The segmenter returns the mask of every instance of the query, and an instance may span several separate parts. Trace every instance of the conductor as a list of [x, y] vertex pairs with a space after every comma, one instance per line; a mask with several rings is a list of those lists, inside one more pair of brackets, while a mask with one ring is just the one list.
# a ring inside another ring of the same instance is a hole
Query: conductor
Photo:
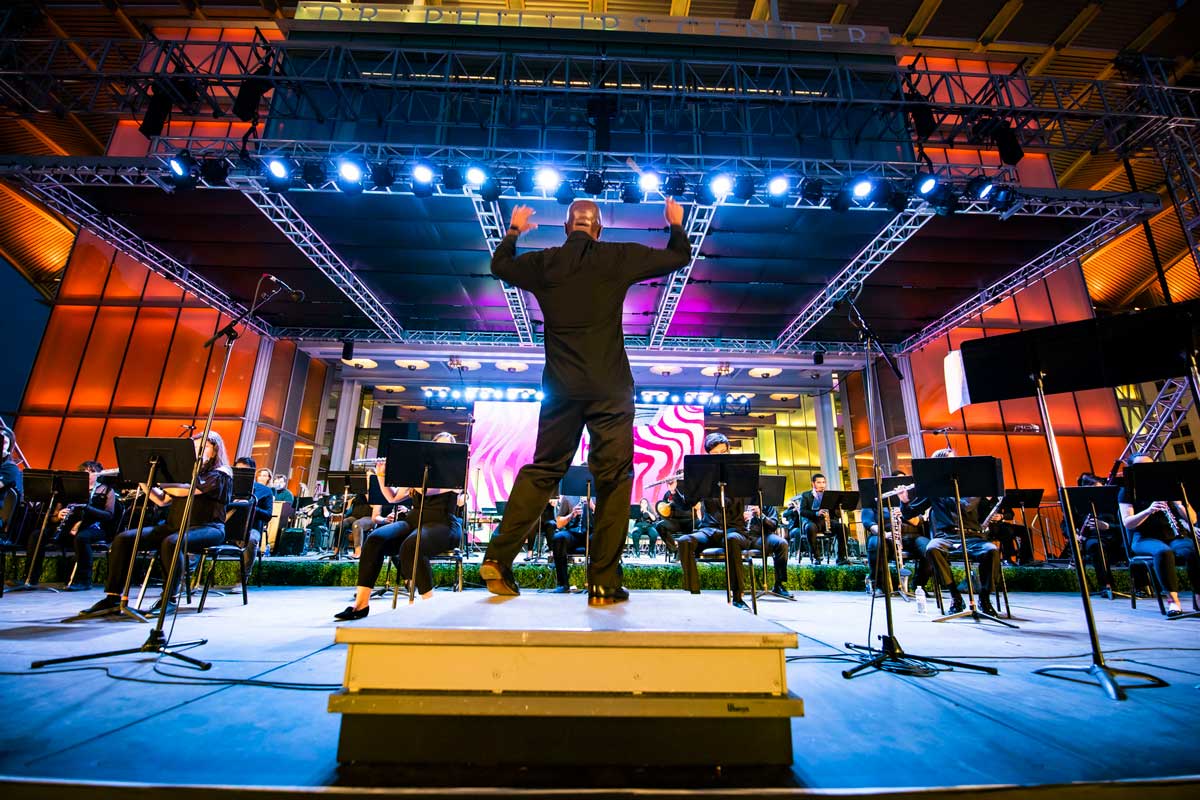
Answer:
[[544, 316], [545, 360], [542, 401], [533, 462], [523, 467], [518, 474], [496, 536], [490, 541], [479, 573], [492, 593], [502, 595], [520, 594], [510, 566], [570, 464], [586, 425], [590, 435], [589, 469], [595, 481], [596, 507], [588, 580], [589, 605], [605, 605], [629, 599], [621, 583], [620, 554], [623, 547], [632, 489], [634, 386], [623, 338], [622, 307], [627, 291], [636, 282], [667, 275], [689, 262], [691, 245], [682, 227], [683, 207], [668, 197], [664, 213], [671, 230], [667, 249], [660, 250], [633, 243], [599, 242], [602, 229], [601, 210], [596, 203], [584, 200], [572, 202], [564, 225], [567, 237], [564, 245], [515, 256], [518, 236], [535, 228], [533, 208], [518, 205], [513, 211], [507, 235], [497, 247], [491, 263], [492, 275], [535, 295]]

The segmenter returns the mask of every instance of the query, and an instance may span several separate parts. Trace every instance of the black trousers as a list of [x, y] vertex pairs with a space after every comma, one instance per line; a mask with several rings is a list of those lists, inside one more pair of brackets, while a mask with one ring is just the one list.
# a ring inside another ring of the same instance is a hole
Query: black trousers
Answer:
[[647, 538], [649, 554], [653, 554], [657, 542], [659, 537], [658, 531], [653, 523], [645, 522], [647, 523], [636, 523], [630, 535], [630, 539], [635, 553], [639, 550], [640, 542], [643, 537]]
[[[836, 520], [830, 520], [829, 530], [828, 534], [835, 538], [837, 549], [835, 558], [839, 561], [847, 560], [849, 556], [847, 531], [845, 526]], [[816, 538], [819, 534], [818, 525], [806, 519], [803, 523], [803, 533], [809, 542], [810, 552], [814, 561], [816, 560], [818, 551]]]
[[[788, 578], [787, 565], [790, 550], [787, 538], [777, 533], [771, 533], [766, 536], [765, 555], [771, 557], [773, 562], [774, 582], [773, 586], [780, 587], [785, 586]], [[755, 536], [751, 534], [740, 534], [741, 537], [746, 537], [748, 548], [763, 550], [764, 544], [761, 536]]]
[[423, 594], [433, 590], [433, 578], [430, 556], [441, 554], [458, 546], [461, 540], [461, 528], [445, 521], [423, 522], [418, 551], [418, 537], [413, 535], [413, 528], [405, 520], [376, 527], [370, 533], [361, 546], [357, 585], [370, 588], [375, 586], [385, 558], [398, 555], [401, 580], [412, 579], [414, 554], [417, 556], [416, 585], [418, 593]]
[[[132, 559], [136, 528], [120, 532], [113, 540], [108, 557], [108, 575], [105, 589], [108, 594], [118, 594], [122, 592]], [[157, 550], [165, 581], [179, 535], [170, 522], [163, 522], [153, 527], [143, 529], [138, 545], [139, 550]], [[211, 523], [206, 525], [194, 526], [186, 532], [186, 553], [198, 553], [205, 549], [223, 543], [225, 536], [224, 523]], [[163, 597], [173, 597], [183, 573], [183, 560], [185, 553], [180, 552], [180, 563], [176, 564], [172, 585], [168, 586], [164, 583]]]
[[1155, 572], [1164, 590], [1168, 592], [1179, 592], [1179, 583], [1176, 568], [1178, 561], [1184, 561], [1193, 592], [1200, 593], [1200, 561], [1193, 542], [1190, 538], [1178, 537], [1168, 542], [1155, 538], [1145, 537], [1135, 533], [1130, 547], [1134, 555], [1153, 557]]
[[679, 536], [683, 535], [691, 530], [691, 526], [689, 522], [672, 517], [658, 520], [655, 524], [655, 531], [667, 550], [673, 552], [677, 550], [677, 540]]
[[73, 508], [62, 522], [52, 522], [47, 525], [44, 536], [39, 546], [38, 537], [39, 531], [31, 531], [27, 543], [32, 552], [28, 556], [27, 569], [32, 566], [31, 577], [31, 582], [37, 584], [43, 569], [45, 552], [53, 545], [57, 546], [65, 550], [71, 546], [70, 530], [78, 523], [82, 522], [84, 512], [83, 508]]
[[533, 463], [524, 466], [518, 474], [497, 534], [489, 542], [485, 557], [506, 566], [510, 565], [534, 527], [570, 463], [586, 426], [590, 434], [589, 468], [595, 482], [596, 509], [588, 578], [589, 585], [615, 587], [621, 584], [620, 559], [625, 540], [632, 489], [634, 404], [631, 391], [621, 391], [609, 397], [572, 398], [559, 393], [550, 393], [541, 408]]
[[1022, 525], [1005, 522], [1003, 523], [994, 523], [988, 527], [988, 535], [993, 539], [1000, 542], [1002, 557], [1007, 560], [1015, 556], [1020, 564], [1027, 564], [1033, 561], [1032, 538], [1028, 529]]
[[558, 529], [550, 536], [549, 547], [552, 554], [555, 571], [556, 585], [562, 587], [569, 586], [569, 556], [587, 545], [584, 530], [575, 528], [568, 529]]
[[[677, 542], [679, 558], [683, 574], [683, 588], [688, 591], [699, 591], [700, 585], [698, 566], [698, 556], [703, 550], [711, 548], [725, 548], [725, 537], [722, 529], [702, 528], [678, 538]], [[744, 583], [742, 573], [742, 551], [751, 547], [751, 541], [747, 533], [730, 530], [728, 537], [728, 572], [733, 598], [741, 598], [744, 591]], [[777, 576], [781, 574], [786, 575], [786, 562], [783, 572], [776, 572]]]
[[[1083, 543], [1082, 548], [1094, 567], [1100, 588], [1113, 587], [1112, 567], [1114, 563], [1125, 561], [1126, 555], [1120, 538], [1114, 537], [1108, 539], [1102, 543], [1100, 539], [1093, 537], [1086, 539]], [[1101, 557], [1101, 546], [1103, 546], [1103, 561]]]
[[[923, 536], [902, 536], [902, 551], [906, 565], [913, 570], [914, 579], [912, 583], [913, 587], [925, 585], [932, 573], [931, 560], [925, 556], [925, 552], [930, 540]], [[877, 566], [878, 548], [878, 536], [873, 534], [868, 537], [866, 548], [869, 568], [873, 583], [878, 587], [882, 582], [882, 575]], [[895, 559], [895, 543], [889, 536], [887, 542], [887, 559]]]
[[[962, 557], [961, 540], [957, 537], [934, 537], [926, 547], [925, 553], [942, 586], [950, 589], [952, 596], [956, 597], [960, 596], [950, 565], [949, 556]], [[976, 537], [967, 537], [967, 553], [970, 560], [979, 562], [979, 579], [978, 594], [985, 598], [993, 589], [996, 573], [999, 567], [999, 551], [993, 543]]]
[[77, 532], [72, 536], [74, 553], [76, 558], [76, 567], [73, 583], [83, 585], [90, 585], [93, 566], [93, 553], [92, 546], [94, 542], [106, 540], [107, 536], [103, 528], [97, 523], [86, 525], [81, 525]]

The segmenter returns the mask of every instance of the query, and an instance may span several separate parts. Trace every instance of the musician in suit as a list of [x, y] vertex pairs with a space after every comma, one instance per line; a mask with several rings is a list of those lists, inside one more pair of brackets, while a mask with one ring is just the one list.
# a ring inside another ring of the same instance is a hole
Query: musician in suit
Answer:
[[801, 525], [802, 519], [799, 514], [799, 497], [790, 500], [782, 513], [783, 522], [786, 532], [787, 538], [791, 541], [796, 541], [797, 537], [802, 534]]
[[15, 440], [11, 431], [5, 428], [0, 428], [0, 491], [11, 488], [15, 491], [18, 501], [23, 495], [23, 477], [20, 469], [12, 458], [12, 453], [15, 447]]
[[[924, 554], [930, 540], [924, 535], [923, 522], [919, 516], [905, 517], [903, 509], [910, 501], [909, 491], [902, 491], [894, 497], [884, 500], [884, 533], [887, 544], [887, 559], [896, 559], [892, 508], [899, 512], [900, 522], [901, 554], [907, 562], [905, 569], [911, 571], [914, 563], [916, 576], [915, 586], [923, 586], [928, 580], [933, 569]], [[882, 586], [882, 575], [878, 569], [877, 562], [879, 543], [879, 525], [876, 518], [877, 510], [874, 503], [862, 508], [862, 524], [868, 535], [867, 545], [868, 567], [874, 587]], [[905, 575], [901, 574], [900, 588], [907, 590]], [[893, 477], [907, 477], [905, 473], [898, 471], [893, 473]]]
[[848, 556], [848, 536], [846, 528], [839, 519], [833, 517], [826, 511], [821, 508], [821, 502], [827, 487], [827, 479], [822, 473], [816, 473], [811, 480], [811, 489], [801, 494], [797, 511], [802, 521], [802, 533], [808, 540], [814, 563], [816, 559], [817, 549], [816, 537], [821, 534], [832, 534], [837, 544], [837, 565], [845, 565], [850, 563]]
[[774, 506], [768, 506], [762, 509], [754, 505], [748, 505], [745, 510], [744, 515], [747, 531], [746, 536], [749, 548], [764, 551], [764, 557], [770, 556], [773, 561], [774, 583], [772, 593], [790, 599], [791, 595], [786, 587], [787, 577], [787, 565], [789, 554], [789, 542], [785, 535], [778, 532], [779, 525], [778, 512]]
[[[1015, 522], [1016, 514], [1012, 508], [1002, 508], [993, 518], [988, 528], [988, 534], [991, 539], [1000, 543], [1002, 560], [1021, 565], [1027, 565], [1033, 561], [1032, 538], [1026, 526]], [[990, 498], [984, 504], [988, 509], [993, 508], [1000, 498]]]
[[[1189, 531], [1188, 522], [1195, 522], [1195, 515], [1179, 501], [1156, 501], [1140, 498], [1135, 502], [1127, 486], [1122, 488], [1118, 497], [1120, 514], [1125, 527], [1132, 535], [1130, 550], [1135, 555], [1153, 557], [1156, 574], [1163, 589], [1168, 595], [1167, 616], [1177, 616], [1182, 613], [1179, 598], [1179, 583], [1176, 566], [1179, 561], [1184, 561], [1193, 592], [1193, 609], [1200, 611], [1200, 559]], [[1128, 459], [1127, 466], [1153, 461], [1148, 454], [1138, 453]]]
[[[902, 504], [902, 513], [907, 520], [928, 510], [930, 514], [931, 539], [924, 551], [942, 586], [950, 590], [953, 600], [950, 614], [965, 610], [965, 604], [951, 570], [948, 554], [962, 555], [962, 544], [959, 528], [959, 509], [966, 535], [968, 557], [979, 562], [978, 609], [987, 615], [997, 616], [989, 598], [999, 567], [999, 551], [993, 543], [985, 539], [980, 519], [980, 514], [987, 514], [990, 509], [982, 507], [985, 497], [963, 497], [959, 506], [954, 496], [929, 498], [911, 497], [909, 503]], [[948, 458], [957, 455], [952, 448], [945, 448], [934, 453], [932, 458]]]
[[600, 242], [602, 223], [599, 205], [583, 199], [570, 204], [565, 225], [567, 238], [563, 246], [516, 255], [518, 236], [536, 227], [529, 207], [516, 205], [506, 237], [497, 246], [491, 262], [492, 275], [536, 296], [544, 318], [545, 358], [543, 381], [546, 397], [540, 409], [534, 460], [519, 471], [497, 535], [490, 540], [479, 572], [492, 593], [506, 595], [520, 594], [510, 566], [558, 483], [565, 474], [585, 426], [591, 434], [589, 464], [596, 486], [596, 521], [588, 579], [589, 605], [606, 605], [628, 600], [629, 594], [621, 585], [620, 557], [624, 548], [633, 481], [633, 379], [623, 341], [622, 304], [631, 285], [652, 278], [665, 276], [688, 263], [692, 251], [682, 224], [683, 208], [669, 197], [664, 208], [671, 235], [666, 249], [653, 249], [640, 244]]
[[[678, 491], [678, 481], [672, 480], [667, 482], [667, 488], [659, 502], [658, 507], [660, 517], [655, 524], [655, 529], [659, 538], [667, 551], [673, 553], [677, 552], [677, 538], [693, 529], [691, 507], [686, 504]], [[663, 514], [665, 508], [669, 513]]]
[[658, 539], [658, 535], [655, 524], [657, 518], [649, 500], [644, 497], [639, 504], [639, 515], [635, 522], [630, 536], [634, 555], [638, 554], [640, 547], [640, 542], [643, 537], [647, 539], [647, 555], [654, 555]]
[[593, 532], [596, 504], [595, 498], [591, 498], [586, 506], [582, 497], [561, 495], [555, 507], [555, 529], [548, 541], [555, 569], [556, 586], [551, 593], [566, 593], [570, 591], [569, 568], [569, 558], [571, 554], [582, 548], [586, 549], [586, 536]]

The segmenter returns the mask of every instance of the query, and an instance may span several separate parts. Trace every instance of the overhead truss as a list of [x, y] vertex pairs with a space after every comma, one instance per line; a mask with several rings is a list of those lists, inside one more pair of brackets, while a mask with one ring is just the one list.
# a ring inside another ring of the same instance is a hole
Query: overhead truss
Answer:
[[661, 348], [696, 261], [701, 256], [701, 249], [716, 211], [716, 205], [697, 202], [692, 208], [688, 216], [685, 228], [690, 247], [690, 257], [687, 264], [670, 275], [660, 297], [652, 323], [648, 339], [650, 348]]
[[[507, 233], [507, 227], [503, 220], [503, 215], [498, 203], [494, 201], [489, 202], [476, 195], [471, 196], [475, 213], [480, 225], [489, 253], [494, 255], [496, 249]], [[534, 344], [533, 328], [526, 300], [521, 289], [501, 280], [505, 299], [514, 323], [519, 341], [522, 346], [530, 346]]]

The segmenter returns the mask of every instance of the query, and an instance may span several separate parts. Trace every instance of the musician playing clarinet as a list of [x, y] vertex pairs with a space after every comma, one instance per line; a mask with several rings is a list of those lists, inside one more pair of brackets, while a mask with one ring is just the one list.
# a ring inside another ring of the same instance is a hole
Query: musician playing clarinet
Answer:
[[568, 211], [564, 245], [516, 256], [517, 237], [535, 228], [532, 208], [518, 205], [513, 211], [508, 233], [495, 250], [491, 266], [493, 275], [536, 296], [545, 321], [544, 400], [541, 405], [533, 462], [519, 470], [497, 535], [490, 540], [479, 572], [492, 593], [506, 595], [520, 594], [510, 566], [573, 458], [585, 426], [590, 432], [589, 468], [595, 480], [596, 516], [588, 578], [588, 605], [606, 605], [628, 600], [628, 592], [622, 587], [620, 559], [626, 536], [633, 481], [633, 379], [623, 341], [622, 305], [630, 286], [643, 280], [665, 276], [687, 264], [692, 253], [683, 225], [683, 207], [667, 197], [664, 213], [671, 232], [667, 248], [659, 251], [639, 244], [599, 242], [602, 226], [600, 207], [592, 201], [574, 201]]
[[[1179, 501], [1151, 501], [1144, 498], [1133, 499], [1127, 487], [1122, 487], [1118, 498], [1119, 508], [1123, 523], [1132, 535], [1131, 550], [1134, 555], [1149, 556], [1154, 559], [1154, 570], [1163, 589], [1168, 595], [1167, 616], [1179, 616], [1182, 612], [1178, 594], [1179, 584], [1176, 566], [1179, 561], [1184, 561], [1193, 591], [1192, 605], [1194, 610], [1200, 611], [1200, 561], [1187, 523], [1195, 523], [1196, 516]], [[1153, 461], [1148, 454], [1140, 453], [1130, 457], [1126, 466]]]

